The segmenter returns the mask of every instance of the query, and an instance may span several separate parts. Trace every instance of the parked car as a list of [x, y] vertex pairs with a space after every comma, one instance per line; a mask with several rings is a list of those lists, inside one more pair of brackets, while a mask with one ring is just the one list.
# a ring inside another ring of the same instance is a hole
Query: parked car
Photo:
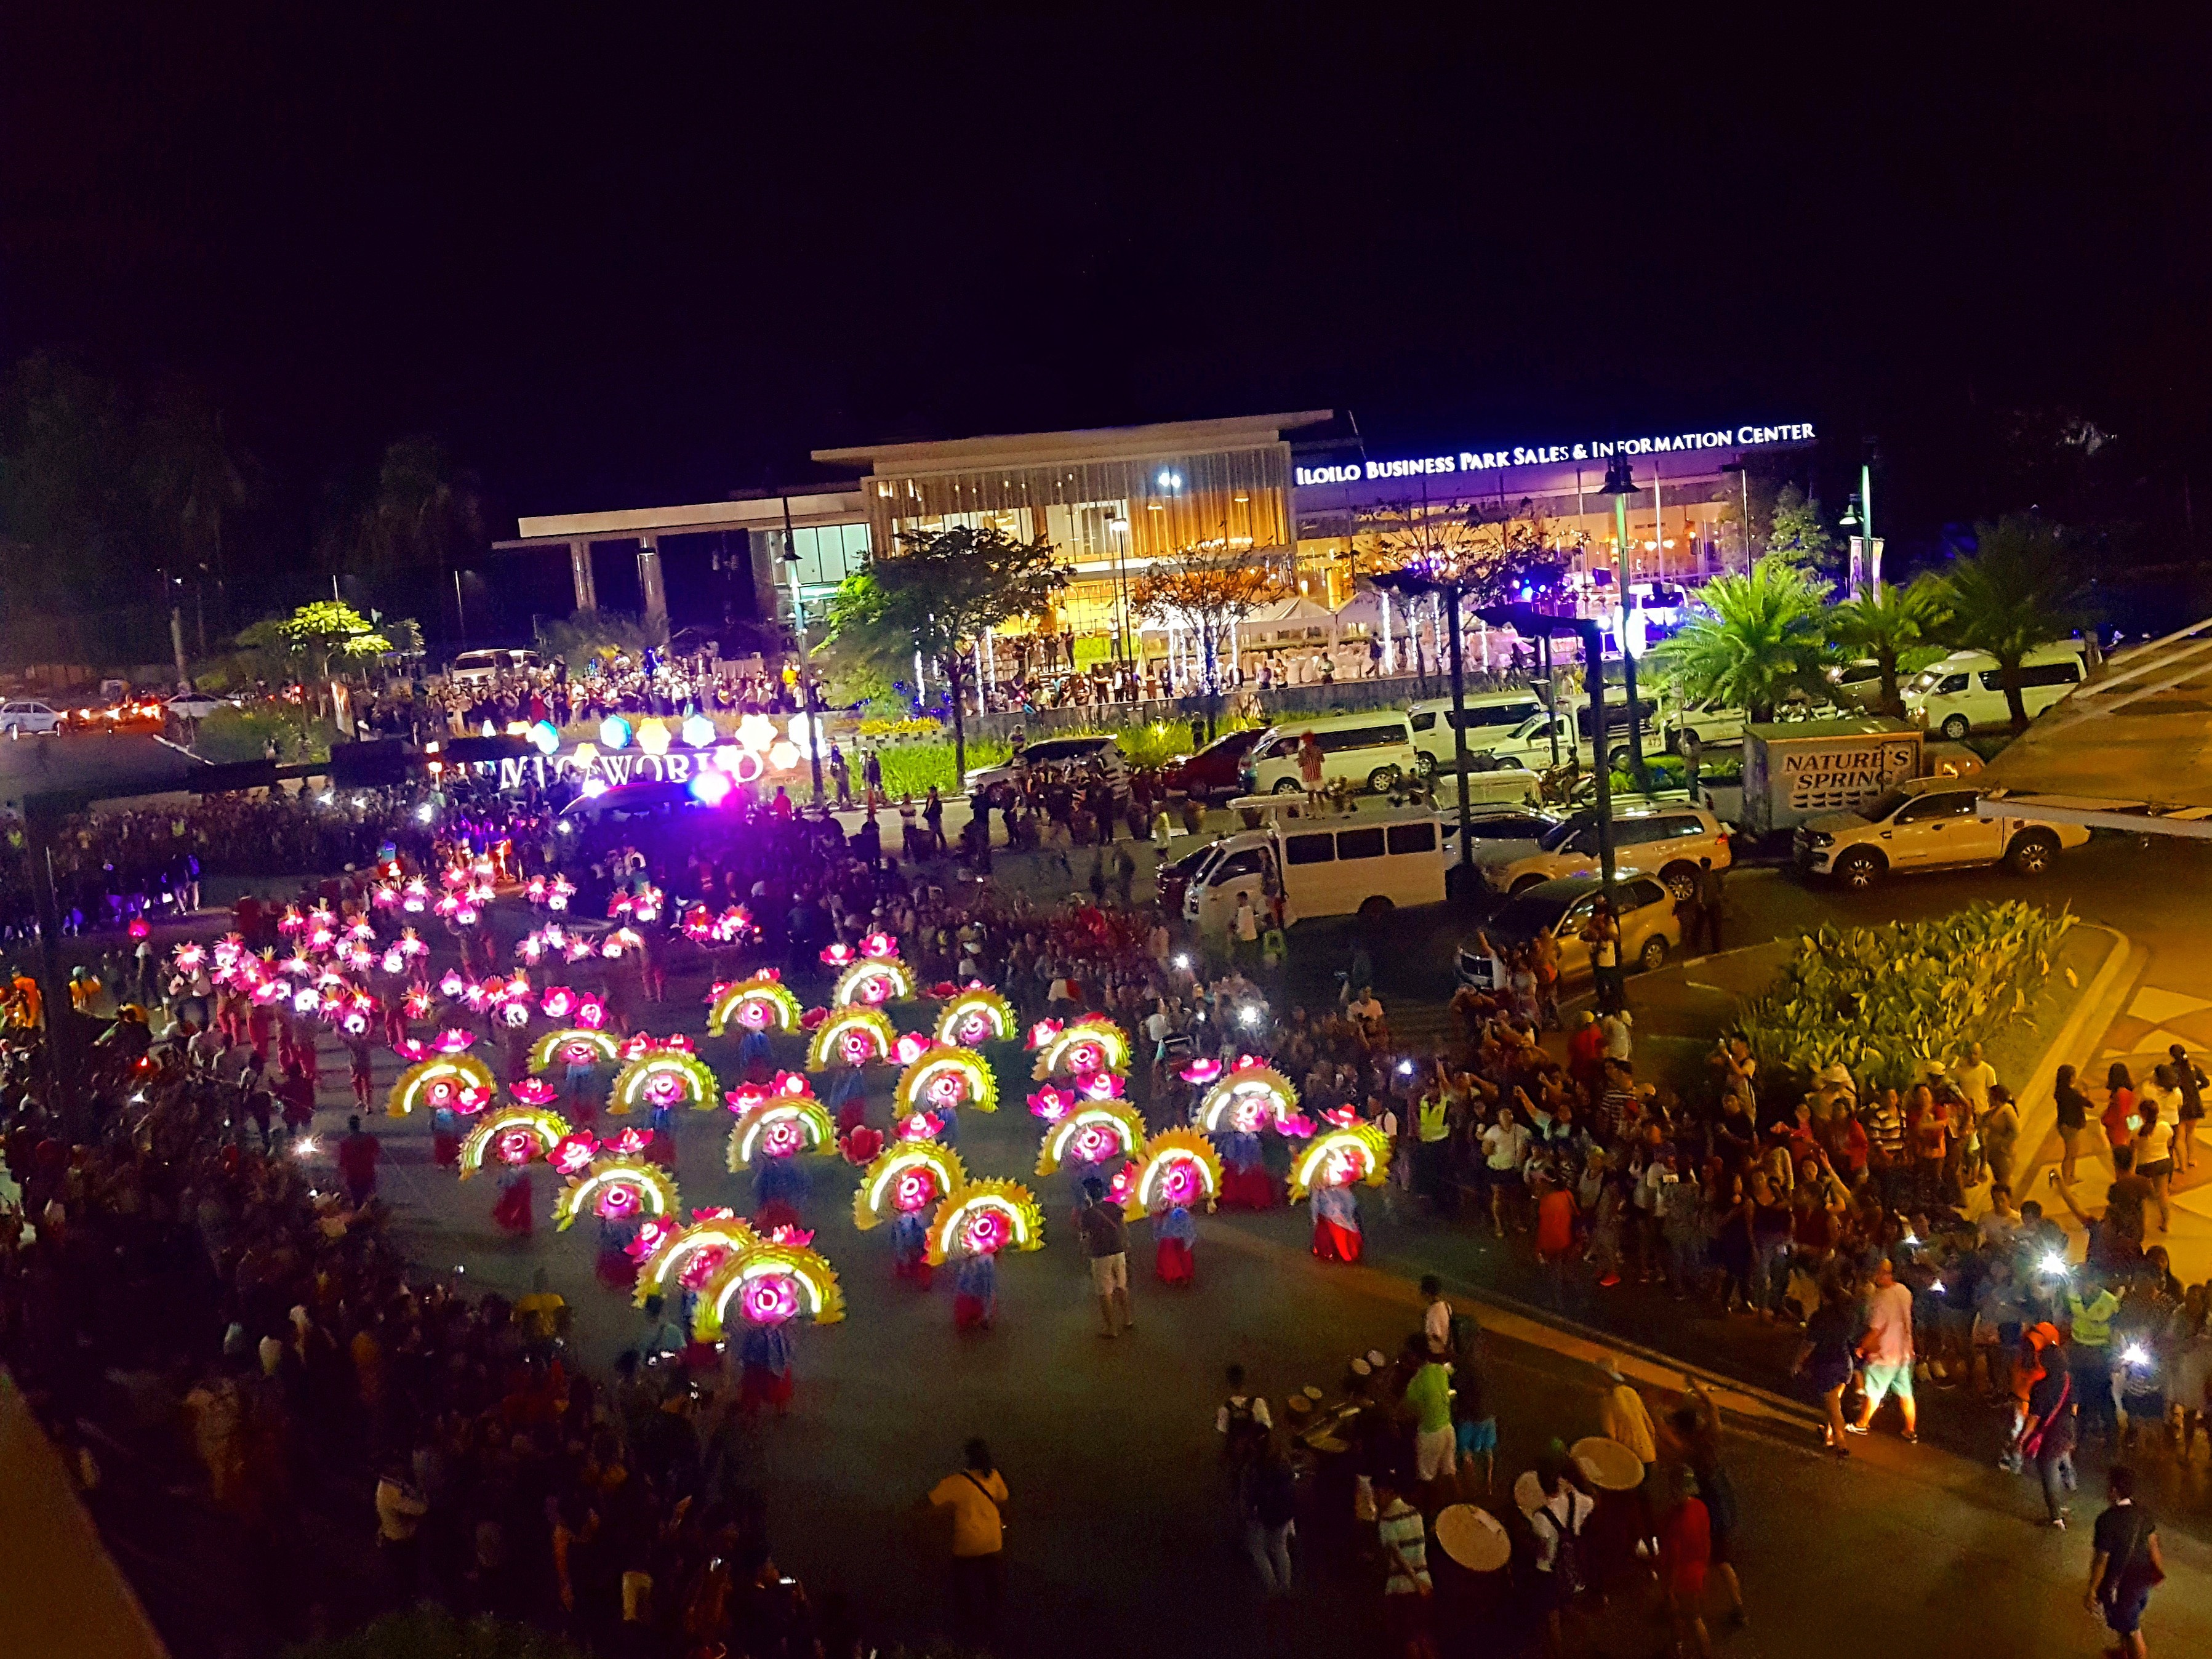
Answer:
[[1298, 719], [1271, 726], [1247, 755], [1242, 782], [1243, 794], [1297, 793], [1304, 789], [1298, 757], [1304, 738], [1310, 732], [1322, 751], [1323, 783], [1351, 782], [1379, 793], [1387, 790], [1419, 767], [1408, 717], [1403, 711], [1384, 709], [1348, 714]]
[[[2010, 714], [1996, 658], [1982, 653], [1962, 650], [1947, 656], [1915, 676], [1901, 693], [1908, 715], [1921, 721], [1928, 731], [1957, 743], [1976, 730], [2002, 727], [2009, 724]], [[2024, 709], [2031, 719], [2064, 697], [2086, 678], [2082, 645], [2077, 641], [2047, 646], [2026, 653], [2019, 675]]]
[[[1728, 828], [1710, 809], [1685, 803], [1630, 808], [1613, 815], [1613, 837], [1617, 860], [1655, 872], [1678, 899], [1692, 895], [1702, 860], [1710, 860], [1715, 870], [1726, 870], [1733, 861]], [[1558, 878], [1595, 872], [1600, 866], [1596, 815], [1585, 810], [1561, 824], [1531, 848], [1523, 842], [1503, 842], [1475, 848], [1472, 860], [1492, 890], [1510, 895]]]
[[0, 728], [12, 736], [56, 733], [64, 726], [64, 715], [44, 702], [33, 699], [21, 699], [0, 704]]
[[1219, 796], [1235, 794], [1240, 789], [1243, 768], [1247, 754], [1266, 734], [1263, 728], [1250, 728], [1223, 733], [1194, 754], [1172, 761], [1164, 770], [1164, 780], [1170, 790], [1179, 791], [1204, 802]]
[[[1549, 933], [1557, 945], [1559, 974], [1562, 981], [1589, 976], [1593, 972], [1588, 948], [1580, 936], [1602, 888], [1596, 876], [1575, 876], [1540, 882], [1512, 896], [1484, 926], [1480, 934], [1461, 946], [1455, 959], [1458, 981], [1484, 990], [1496, 990], [1504, 981], [1496, 955], [1482, 948], [1482, 939], [1499, 947], [1523, 945], [1540, 933]], [[1675, 913], [1675, 899], [1655, 876], [1633, 869], [1617, 870], [1614, 890], [1623, 963], [1649, 971], [1661, 968], [1681, 943], [1681, 925]]]
[[199, 692], [179, 694], [170, 699], [166, 706], [169, 715], [182, 720], [203, 720], [222, 708], [233, 706], [232, 700]]
[[[1558, 709], [1534, 714], [1509, 732], [1485, 735], [1480, 745], [1470, 738], [1471, 763], [1477, 767], [1548, 769], [1553, 764], [1553, 737], [1557, 733], [1559, 757], [1563, 761], [1577, 750], [1587, 750], [1592, 726], [1588, 696], [1577, 695]], [[1626, 696], [1609, 689], [1605, 707], [1609, 756], [1616, 768], [1626, 764], [1628, 756]], [[1640, 695], [1638, 701], [1647, 751], [1658, 741], [1655, 719], [1658, 706], [1656, 699]]]
[[1868, 889], [1894, 871], [1969, 867], [2002, 863], [2018, 876], [2040, 877], [2060, 850], [2082, 846], [2091, 838], [2087, 827], [2008, 816], [1984, 817], [1978, 812], [1981, 791], [1955, 777], [1938, 776], [1906, 781], [1853, 811], [1816, 817], [1797, 827], [1793, 844], [1796, 864], [1805, 873], [1832, 876], [1848, 888]]
[[1047, 775], [1063, 770], [1079, 780], [1088, 775], [1094, 763], [1102, 769], [1118, 803], [1126, 801], [1129, 794], [1129, 771], [1117, 738], [1109, 733], [1039, 738], [1003, 763], [969, 769], [964, 780], [969, 794], [997, 807], [1012, 799], [1018, 779], [1026, 774]]

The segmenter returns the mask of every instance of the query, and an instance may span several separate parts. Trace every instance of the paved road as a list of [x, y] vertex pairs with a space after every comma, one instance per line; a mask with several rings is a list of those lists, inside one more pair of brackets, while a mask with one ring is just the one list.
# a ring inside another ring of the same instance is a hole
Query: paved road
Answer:
[[[1311, 1382], [1333, 1394], [1350, 1355], [1392, 1346], [1414, 1320], [1413, 1277], [1435, 1266], [1459, 1285], [1523, 1287], [1517, 1264], [1468, 1230], [1419, 1215], [1388, 1216], [1366, 1195], [1373, 1267], [1325, 1268], [1306, 1255], [1304, 1211], [1202, 1221], [1199, 1286], [1171, 1293], [1151, 1281], [1149, 1240], [1136, 1229], [1138, 1334], [1117, 1344], [1101, 1341], [1059, 1181], [1043, 1182], [1051, 1237], [1045, 1250], [1003, 1263], [1001, 1326], [978, 1338], [954, 1334], [945, 1288], [922, 1297], [891, 1279], [884, 1238], [849, 1228], [849, 1172], [823, 1164], [808, 1213], [848, 1291], [848, 1322], [800, 1338], [799, 1403], [789, 1419], [747, 1431], [739, 1465], [766, 1492], [781, 1556], [819, 1592], [837, 1588], [914, 1633], [938, 1622], [938, 1535], [910, 1506], [973, 1432], [988, 1435], [1015, 1486], [1012, 1651], [1125, 1656], [1132, 1644], [1215, 1647], [1226, 1655], [1365, 1651], [1366, 1593], [1334, 1506], [1317, 1508], [1302, 1522], [1310, 1589], [1285, 1610], [1262, 1607], [1228, 1535], [1210, 1425], [1222, 1365], [1240, 1359], [1273, 1400]], [[1930, 1411], [1944, 1425], [1917, 1449], [1877, 1440], [1846, 1468], [1829, 1464], [1799, 1430], [1754, 1425], [1731, 1444], [1752, 1524], [1743, 1558], [1754, 1619], [1722, 1644], [1729, 1654], [1864, 1654], [1869, 1616], [1879, 1616], [1900, 1651], [1939, 1651], [1966, 1643], [2024, 1652], [2088, 1651], [2097, 1634], [2077, 1607], [2087, 1536], [2037, 1531], [2033, 1492], [1989, 1467], [1995, 1422], [1949, 1401]], [[492, 1234], [489, 1182], [459, 1183], [428, 1163], [428, 1125], [383, 1123], [396, 1157], [387, 1185], [423, 1261], [466, 1264], [471, 1286], [520, 1291], [541, 1264], [578, 1308], [578, 1346], [601, 1361], [636, 1330], [627, 1304], [594, 1285], [586, 1228], [516, 1246]], [[1503, 1429], [1500, 1474], [1509, 1481], [1555, 1436], [1571, 1440], [1594, 1427], [1595, 1377], [1571, 1336], [1493, 1340], [1490, 1374]], [[2212, 1557], [2199, 1535], [2206, 1481], [2203, 1461], [2165, 1486], [2172, 1570], [2151, 1628], [2164, 1652], [2212, 1644]], [[1979, 878], [1936, 878], [1838, 902], [1771, 875], [1745, 875], [1735, 890], [1744, 926], [1795, 927], [1825, 915], [1944, 909], [1990, 886]], [[1032, 1181], [1037, 1125], [1018, 1109], [963, 1121], [962, 1151], [972, 1168]], [[682, 1124], [679, 1164], [687, 1203], [744, 1202], [744, 1181], [723, 1170], [724, 1118], [703, 1114]], [[2125, 847], [2093, 849], [2044, 894], [2118, 910], [2142, 882]], [[1460, 1650], [1515, 1651], [1524, 1629], [1510, 1600], [1475, 1588], [1450, 1615]], [[1734, 1340], [1717, 1322], [1670, 1324], [1662, 1308], [1649, 1329], [1694, 1349]], [[1656, 1645], [1656, 1629], [1624, 1606], [1606, 1637], [1612, 1652]], [[671, 1018], [697, 1031], [692, 988], [678, 986]], [[2178, 861], [2162, 884], [2203, 881], [2202, 867]], [[1805, 1608], [1851, 1608], [1842, 1619], [1805, 1620]], [[1389, 954], [1411, 986], [1424, 969]], [[1457, 924], [1444, 917], [1430, 926], [1431, 945]], [[1869, 1582], [1881, 1584], [1881, 1614], [1866, 1607]]]

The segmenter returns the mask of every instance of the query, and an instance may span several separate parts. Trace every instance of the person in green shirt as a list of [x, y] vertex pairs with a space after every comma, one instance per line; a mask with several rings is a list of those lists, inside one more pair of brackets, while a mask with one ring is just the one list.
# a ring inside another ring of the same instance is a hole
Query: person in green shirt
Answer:
[[1415, 1476], [1422, 1486], [1429, 1488], [1455, 1470], [1456, 1460], [1455, 1432], [1450, 1417], [1450, 1366], [1429, 1354], [1423, 1338], [1408, 1338], [1406, 1349], [1408, 1362], [1417, 1366], [1403, 1395], [1407, 1405], [1416, 1415]]

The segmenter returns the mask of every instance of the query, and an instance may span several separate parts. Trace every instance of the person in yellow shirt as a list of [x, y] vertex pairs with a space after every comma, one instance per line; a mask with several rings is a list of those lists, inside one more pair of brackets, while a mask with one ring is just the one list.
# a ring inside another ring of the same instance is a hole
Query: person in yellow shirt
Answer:
[[1003, 1476], [996, 1470], [987, 1443], [978, 1437], [965, 1443], [963, 1468], [941, 1480], [927, 1496], [931, 1508], [952, 1510], [951, 1580], [957, 1617], [966, 1635], [986, 1641], [996, 1636], [1004, 1589], [1003, 1553], [1005, 1512], [1010, 1492]]
[[1638, 1490], [1643, 1507], [1643, 1537], [1656, 1549], [1656, 1517], [1651, 1508], [1654, 1493], [1653, 1471], [1656, 1457], [1656, 1433], [1652, 1419], [1638, 1391], [1628, 1382], [1613, 1355], [1601, 1355], [1596, 1364], [1607, 1384], [1600, 1405], [1600, 1432], [1629, 1449], [1642, 1463], [1644, 1474]]
[[533, 1273], [532, 1291], [514, 1302], [512, 1316], [532, 1343], [550, 1343], [559, 1334], [567, 1305], [564, 1297], [550, 1289], [548, 1271], [540, 1267]]

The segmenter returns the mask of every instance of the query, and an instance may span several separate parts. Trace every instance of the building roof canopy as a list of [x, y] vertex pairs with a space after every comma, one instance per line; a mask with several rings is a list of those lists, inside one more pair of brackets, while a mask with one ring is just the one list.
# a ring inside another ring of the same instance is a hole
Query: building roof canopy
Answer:
[[1142, 457], [1251, 447], [1280, 441], [1284, 433], [1334, 420], [1334, 410], [1310, 410], [1265, 415], [1036, 434], [984, 435], [946, 441], [874, 445], [812, 451], [812, 459], [828, 465], [869, 466], [876, 476], [907, 475], [981, 466], [1037, 465]]

